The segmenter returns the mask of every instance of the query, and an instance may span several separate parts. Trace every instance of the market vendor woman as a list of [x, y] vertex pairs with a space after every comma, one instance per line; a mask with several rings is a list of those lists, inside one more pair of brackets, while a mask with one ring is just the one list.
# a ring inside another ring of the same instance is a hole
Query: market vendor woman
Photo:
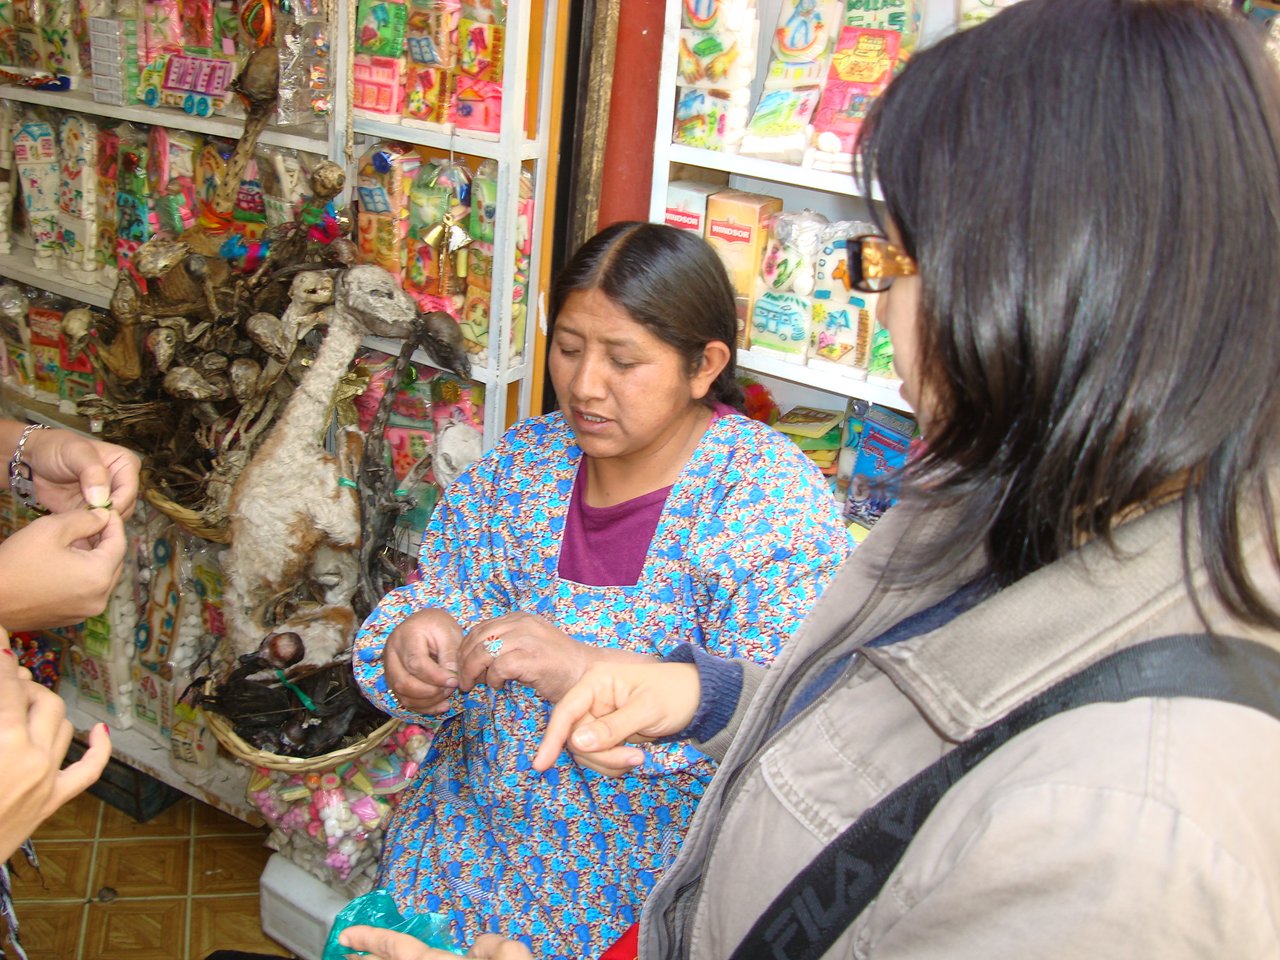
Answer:
[[687, 744], [662, 745], [630, 776], [612, 781], [565, 759], [542, 776], [529, 765], [552, 705], [591, 665], [619, 657], [654, 660], [687, 643], [701, 656], [768, 662], [802, 619], [851, 547], [822, 476], [788, 439], [736, 411], [734, 295], [716, 254], [697, 236], [656, 224], [624, 223], [603, 231], [579, 250], [552, 288], [549, 371], [561, 412], [521, 422], [447, 490], [427, 529], [420, 556], [421, 581], [385, 596], [355, 641], [355, 674], [370, 700], [399, 718], [439, 715], [441, 724], [419, 781], [403, 799], [386, 833], [380, 880], [406, 909], [449, 913], [459, 943], [490, 930], [524, 938], [539, 956], [595, 957], [631, 924], [660, 873], [673, 859], [714, 765]]

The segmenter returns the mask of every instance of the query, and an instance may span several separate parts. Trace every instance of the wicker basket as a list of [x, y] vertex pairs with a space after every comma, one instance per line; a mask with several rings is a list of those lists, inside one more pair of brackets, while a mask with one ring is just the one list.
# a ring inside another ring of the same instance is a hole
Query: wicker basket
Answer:
[[144, 480], [143, 495], [147, 502], [190, 533], [205, 540], [223, 544], [231, 543], [229, 525], [213, 526], [207, 523], [200, 514], [169, 499], [154, 487]]
[[230, 721], [206, 708], [205, 715], [209, 727], [220, 744], [232, 755], [252, 766], [293, 773], [308, 773], [328, 770], [355, 759], [384, 742], [402, 723], [393, 717], [358, 741], [345, 747], [319, 756], [308, 758], [282, 756], [255, 748], [236, 734]]

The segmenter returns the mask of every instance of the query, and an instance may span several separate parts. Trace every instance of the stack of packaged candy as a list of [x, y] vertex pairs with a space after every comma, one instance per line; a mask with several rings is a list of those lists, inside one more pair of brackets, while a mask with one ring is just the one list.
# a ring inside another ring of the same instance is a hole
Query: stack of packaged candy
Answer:
[[248, 798], [272, 829], [267, 844], [325, 883], [354, 897], [369, 891], [374, 885], [385, 826], [401, 793], [415, 780], [434, 733], [419, 725], [406, 725], [393, 732], [383, 743], [353, 760], [324, 771], [293, 773], [257, 768], [248, 785]]
[[170, 108], [201, 117], [213, 114], [239, 114], [240, 108], [228, 87], [249, 53], [257, 47], [276, 46], [280, 59], [279, 122], [294, 125], [326, 121], [332, 112], [331, 42], [327, 6], [319, 0], [292, 0], [288, 3], [255, 0], [0, 0], [0, 67], [18, 76], [53, 75], [69, 86], [91, 88], [96, 102]]
[[[853, 172], [853, 143], [870, 104], [908, 57], [917, 40], [920, 22], [917, 0], [781, 0], [772, 30], [763, 35], [755, 0], [684, 0], [680, 32], [673, 143], [730, 152], [828, 171]], [[969, 0], [982, 6], [987, 0]]]
[[[186, 131], [127, 123], [108, 126], [87, 116], [19, 105], [0, 99], [0, 213], [15, 195], [8, 184], [14, 181], [20, 213], [15, 242], [32, 250], [36, 269], [56, 271], [82, 283], [99, 282], [114, 289], [120, 266], [128, 267], [137, 248], [152, 236], [176, 236], [196, 223], [201, 201], [211, 198], [224, 172], [235, 143]], [[281, 147], [260, 144], [242, 176], [232, 221], [233, 231], [247, 244], [258, 240], [267, 228], [297, 219], [306, 204], [309, 168], [320, 158]], [[10, 244], [7, 216], [0, 223], [0, 254]]]
[[499, 136], [502, 107], [502, 80], [507, 9], [506, 0], [357, 0], [354, 67], [354, 112], [384, 121], [493, 140]]
[[[437, 501], [439, 489], [478, 454], [482, 438], [485, 392], [482, 384], [462, 380], [423, 364], [411, 363], [401, 384], [389, 384], [395, 358], [373, 350], [365, 350], [356, 361], [356, 368], [368, 374], [368, 385], [355, 402], [360, 430], [368, 431], [383, 396], [389, 386], [396, 390], [385, 431], [386, 455], [399, 485], [397, 493], [413, 501], [414, 506], [398, 519], [397, 548], [404, 557], [411, 559]], [[413, 564], [409, 563], [404, 572], [409, 577]]]
[[887, 333], [875, 322], [876, 296], [853, 290], [848, 282], [847, 239], [880, 230], [866, 221], [830, 221], [814, 211], [784, 212], [781, 199], [697, 181], [674, 180], [669, 183], [665, 223], [701, 234], [720, 256], [735, 290], [739, 325], [738, 347], [799, 364], [833, 367], [854, 378], [892, 385], [899, 381], [892, 365], [892, 348]]
[[[487, 366], [491, 358], [490, 327], [493, 315], [492, 290], [498, 170], [497, 161], [485, 160], [474, 171], [463, 158], [429, 158], [410, 145], [386, 142], [370, 145], [361, 157], [358, 168], [357, 241], [362, 261], [380, 265], [393, 274], [424, 311], [443, 311], [459, 322], [474, 364]], [[532, 176], [521, 170], [515, 234], [509, 351], [511, 364], [520, 362], [527, 321], [534, 210]]]

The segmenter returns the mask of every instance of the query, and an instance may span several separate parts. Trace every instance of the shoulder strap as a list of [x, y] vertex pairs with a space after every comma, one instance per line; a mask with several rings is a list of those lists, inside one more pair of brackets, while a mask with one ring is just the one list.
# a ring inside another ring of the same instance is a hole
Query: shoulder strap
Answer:
[[828, 845], [775, 899], [732, 954], [732, 960], [765, 957], [807, 960], [819, 959], [878, 893], [930, 812], [949, 788], [989, 754], [1020, 733], [1055, 714], [1088, 704], [1152, 697], [1188, 697], [1217, 700], [1253, 707], [1280, 720], [1280, 653], [1256, 642], [1199, 635], [1167, 636], [1124, 649], [1067, 678], [989, 726], [888, 794]]

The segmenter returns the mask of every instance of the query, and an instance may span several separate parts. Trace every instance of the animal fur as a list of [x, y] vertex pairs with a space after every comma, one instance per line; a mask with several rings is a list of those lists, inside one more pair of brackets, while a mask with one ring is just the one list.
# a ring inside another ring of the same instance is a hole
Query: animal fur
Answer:
[[231, 546], [226, 559], [228, 636], [235, 656], [253, 652], [269, 632], [293, 631], [301, 637], [305, 648], [304, 666], [328, 663], [348, 647], [356, 628], [350, 600], [357, 584], [360, 516], [359, 491], [338, 481], [355, 482], [362, 444], [358, 432], [351, 428], [340, 434], [336, 456], [325, 451], [321, 442], [330, 425], [330, 398], [366, 334], [402, 339], [412, 333], [416, 307], [390, 274], [378, 266], [364, 265], [350, 268], [337, 282], [334, 303], [323, 311], [328, 330], [316, 356], [268, 436], [239, 477], [231, 497]]

